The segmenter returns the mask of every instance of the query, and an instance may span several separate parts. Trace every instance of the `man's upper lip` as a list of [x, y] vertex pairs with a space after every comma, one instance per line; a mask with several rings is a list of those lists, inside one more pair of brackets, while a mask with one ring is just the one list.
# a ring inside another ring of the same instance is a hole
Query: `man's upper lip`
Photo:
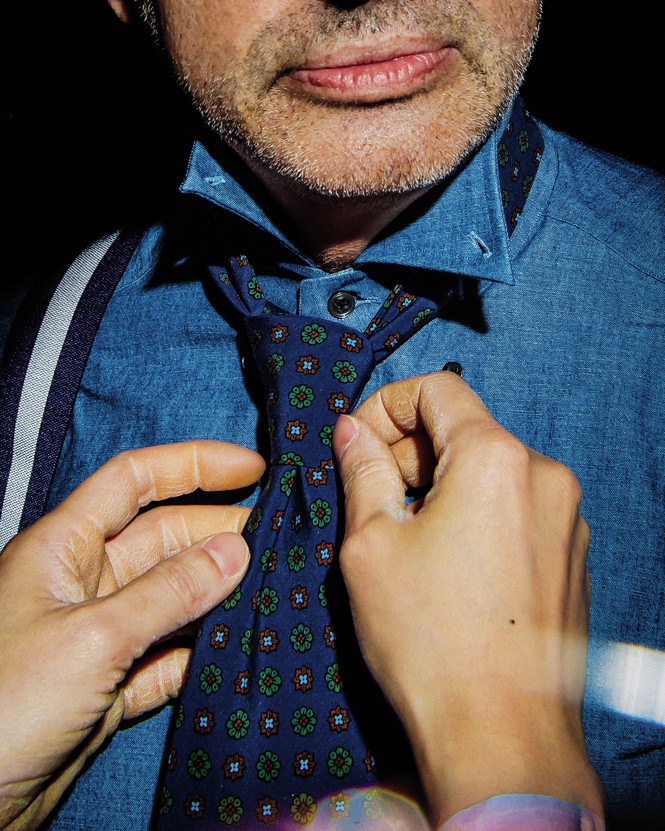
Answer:
[[451, 45], [440, 40], [403, 38], [380, 44], [356, 45], [339, 48], [307, 58], [303, 63], [289, 69], [288, 72], [357, 66], [390, 61], [401, 57], [438, 51]]

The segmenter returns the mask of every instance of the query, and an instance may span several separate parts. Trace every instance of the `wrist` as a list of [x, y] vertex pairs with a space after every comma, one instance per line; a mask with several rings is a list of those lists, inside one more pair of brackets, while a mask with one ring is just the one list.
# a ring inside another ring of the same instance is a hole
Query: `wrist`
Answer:
[[571, 708], [552, 708], [550, 701], [535, 705], [528, 706], [515, 707], [506, 715], [487, 706], [482, 713], [471, 713], [468, 708], [448, 709], [446, 716], [426, 719], [427, 729], [407, 725], [431, 817], [436, 828], [455, 814], [485, 800], [504, 794], [540, 794], [578, 805], [601, 817], [604, 813], [604, 798], [601, 784], [589, 760], [579, 714]]
[[577, 805], [554, 798], [536, 794], [507, 794], [492, 798], [469, 808], [453, 816], [440, 827], [438, 831], [605, 831], [605, 824], [602, 818]]

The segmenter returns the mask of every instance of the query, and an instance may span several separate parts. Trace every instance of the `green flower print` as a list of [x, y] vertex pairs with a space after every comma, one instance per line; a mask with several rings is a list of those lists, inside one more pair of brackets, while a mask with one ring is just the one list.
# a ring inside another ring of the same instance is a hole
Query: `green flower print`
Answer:
[[265, 586], [257, 592], [252, 600], [252, 607], [254, 611], [258, 610], [261, 614], [269, 615], [275, 612], [278, 606], [279, 599], [275, 590]]
[[294, 733], [300, 736], [306, 736], [314, 731], [317, 721], [314, 711], [310, 708], [302, 707], [294, 711], [291, 722]]
[[201, 780], [207, 776], [212, 766], [209, 754], [200, 749], [192, 752], [188, 759], [187, 765], [188, 773], [196, 779]]
[[322, 444], [327, 447], [332, 447], [332, 441], [333, 425], [327, 425], [322, 428], [319, 434], [320, 439]]
[[290, 451], [281, 455], [278, 461], [278, 465], [288, 465], [303, 466], [304, 462], [301, 456], [292, 451]]
[[306, 559], [305, 549], [298, 544], [289, 550], [287, 557], [287, 564], [290, 571], [295, 572], [301, 571], [304, 567]]
[[235, 607], [242, 597], [242, 593], [240, 587], [238, 586], [233, 593], [226, 598], [222, 603], [222, 607], [227, 611]]
[[229, 736], [234, 739], [241, 739], [245, 737], [249, 731], [250, 723], [249, 716], [244, 710], [239, 708], [229, 716], [226, 722], [226, 728]]
[[307, 408], [311, 406], [315, 398], [313, 389], [305, 384], [294, 386], [289, 393], [289, 401], [291, 405], [299, 409]]
[[318, 599], [320, 604], [323, 608], [327, 608], [328, 604], [325, 584], [320, 584], [318, 594]]
[[327, 766], [331, 775], [341, 778], [349, 774], [353, 764], [353, 760], [349, 752], [345, 748], [339, 747], [329, 753], [327, 761]]
[[427, 308], [418, 312], [413, 321], [413, 328], [416, 328], [421, 325], [425, 320], [432, 312], [434, 310]]
[[267, 667], [262, 670], [259, 676], [259, 689], [262, 694], [269, 697], [276, 693], [281, 686], [282, 680], [277, 670], [271, 667]]
[[164, 787], [162, 793], [160, 804], [159, 813], [162, 816], [167, 815], [170, 811], [173, 805], [173, 799], [172, 794], [168, 788]]
[[281, 766], [278, 755], [270, 751], [260, 754], [256, 767], [259, 779], [269, 783], [278, 777]]
[[263, 513], [262, 509], [260, 507], [253, 509], [246, 523], [246, 529], [249, 533], [253, 533], [258, 527], [261, 521]]
[[281, 354], [275, 353], [269, 356], [266, 360], [266, 368], [269, 374], [274, 375], [280, 371], [284, 367], [285, 360]]
[[313, 525], [317, 527], [322, 528], [329, 524], [332, 518], [332, 508], [326, 500], [320, 499], [316, 499], [310, 506], [309, 511], [309, 515]]
[[349, 383], [354, 381], [357, 379], [358, 375], [357, 371], [354, 365], [348, 361], [343, 360], [341, 361], [337, 361], [332, 367], [331, 371], [336, 380], [342, 383]]
[[227, 796], [221, 800], [217, 807], [217, 811], [220, 821], [228, 826], [235, 825], [240, 822], [243, 812], [242, 802], [237, 797], [231, 796]]
[[291, 814], [294, 821], [299, 824], [305, 825], [311, 823], [313, 820], [318, 806], [312, 796], [306, 793], [302, 793], [295, 797], [291, 805]]
[[292, 491], [295, 479], [296, 472], [295, 469], [290, 469], [283, 473], [280, 479], [280, 489], [285, 495], [289, 496]]
[[249, 655], [251, 654], [253, 647], [253, 629], [246, 629], [241, 639], [241, 650], [244, 654]]
[[305, 325], [301, 333], [301, 338], [304, 343], [311, 345], [319, 345], [328, 337], [327, 333], [323, 325], [316, 323]]
[[252, 277], [248, 282], [247, 286], [249, 294], [254, 298], [259, 299], [263, 298], [263, 293], [261, 288], [256, 278]]
[[339, 693], [343, 687], [339, 671], [339, 667], [337, 661], [327, 668], [325, 679], [328, 687], [332, 692]]
[[277, 552], [272, 548], [266, 548], [260, 558], [261, 568], [264, 573], [269, 572], [274, 572], [276, 567], [277, 557]]
[[207, 695], [215, 694], [220, 689], [222, 682], [222, 671], [216, 664], [207, 664], [200, 673], [199, 679], [200, 689]]
[[385, 817], [386, 811], [386, 801], [384, 792], [377, 788], [373, 788], [364, 796], [363, 803], [363, 812], [369, 819], [375, 822]]
[[300, 623], [292, 629], [290, 636], [290, 641], [294, 650], [298, 652], [303, 653], [307, 651], [311, 648], [313, 640], [313, 635], [311, 629], [304, 624]]

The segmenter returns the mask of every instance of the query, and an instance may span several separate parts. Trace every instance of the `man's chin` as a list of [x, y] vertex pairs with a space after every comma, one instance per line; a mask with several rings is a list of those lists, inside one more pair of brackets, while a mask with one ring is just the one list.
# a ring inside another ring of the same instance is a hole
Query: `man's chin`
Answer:
[[486, 138], [497, 122], [496, 102], [490, 107], [429, 106], [422, 99], [396, 106], [351, 112], [341, 109], [317, 108], [315, 119], [309, 112], [284, 107], [264, 111], [260, 120], [254, 114], [248, 118], [224, 119], [215, 131], [236, 151], [255, 175], [271, 190], [275, 185], [322, 198], [363, 199], [411, 194], [426, 189], [450, 176]]
[[407, 176], [402, 170], [398, 179], [385, 176], [362, 176], [350, 172], [348, 176], [340, 175], [340, 171], [317, 171], [316, 176], [308, 175], [308, 171], [274, 168], [270, 172], [285, 186], [311, 198], [357, 201], [396, 197], [420, 192], [443, 180], [451, 173], [447, 170], [429, 171], [427, 175]]
[[446, 179], [460, 167], [480, 141], [467, 141], [443, 148], [435, 153], [423, 153], [409, 146], [373, 148], [372, 150], [330, 154], [323, 149], [297, 153], [277, 153], [226, 139], [256, 177], [271, 191], [285, 189], [309, 198], [356, 200], [364, 200], [396, 197], [421, 192]]

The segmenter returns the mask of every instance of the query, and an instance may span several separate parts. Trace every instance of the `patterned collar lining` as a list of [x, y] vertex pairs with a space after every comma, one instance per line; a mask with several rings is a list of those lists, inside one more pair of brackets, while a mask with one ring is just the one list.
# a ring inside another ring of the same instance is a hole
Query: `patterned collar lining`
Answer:
[[502, 201], [509, 235], [517, 225], [530, 191], [541, 160], [544, 147], [544, 141], [541, 131], [530, 115], [522, 99], [518, 96], [515, 100], [509, 121], [498, 145], [498, 162]]

